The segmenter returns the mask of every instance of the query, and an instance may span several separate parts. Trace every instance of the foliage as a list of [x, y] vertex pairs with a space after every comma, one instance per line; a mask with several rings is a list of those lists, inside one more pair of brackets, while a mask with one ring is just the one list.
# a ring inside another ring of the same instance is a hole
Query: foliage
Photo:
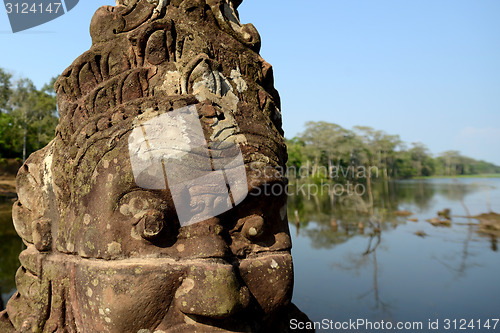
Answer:
[[492, 174], [500, 173], [500, 167], [484, 161], [478, 161], [461, 155], [456, 151], [448, 151], [441, 154], [437, 157], [433, 157], [426, 146], [421, 143], [411, 143], [409, 149], [398, 135], [393, 135], [365, 126], [356, 126], [351, 130], [343, 128], [337, 124], [321, 121], [319, 122], [307, 122], [303, 133], [287, 141], [289, 156], [288, 168], [301, 169], [301, 172], [296, 174], [310, 179], [329, 178], [338, 182], [349, 180], [364, 181], [367, 177], [361, 177], [360, 168], [366, 171], [370, 168], [377, 171], [372, 173], [372, 178], [377, 177], [385, 180], [417, 177]]
[[21, 78], [12, 85], [11, 82], [12, 75], [0, 68], [0, 158], [21, 158], [25, 160], [29, 154], [45, 146], [55, 136], [55, 130], [58, 120], [56, 102], [56, 96], [53, 86], [56, 78], [54, 78], [40, 89], [36, 88], [32, 81], [26, 78]]
[[11, 81], [10, 81], [12, 76], [11, 74], [6, 72], [1, 68], [0, 69], [0, 111], [4, 113], [7, 109], [9, 99], [11, 94]]

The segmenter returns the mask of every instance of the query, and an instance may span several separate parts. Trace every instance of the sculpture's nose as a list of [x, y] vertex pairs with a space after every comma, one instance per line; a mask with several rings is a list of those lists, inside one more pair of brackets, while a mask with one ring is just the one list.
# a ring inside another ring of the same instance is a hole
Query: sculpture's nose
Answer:
[[213, 258], [225, 258], [229, 256], [231, 252], [227, 243], [223, 236], [223, 228], [219, 223], [219, 218], [212, 218], [212, 219], [185, 227], [181, 228], [179, 232], [177, 244], [177, 249], [184, 259]]
[[232, 266], [227, 264], [207, 263], [200, 263], [189, 268], [188, 274], [175, 294], [175, 302], [178, 309], [182, 312], [189, 315], [194, 315], [218, 319], [229, 317], [248, 306], [250, 299], [250, 294], [248, 288], [240, 285], [235, 274]]
[[247, 287], [242, 285], [234, 267], [227, 261], [232, 255], [228, 244], [223, 235], [224, 229], [217, 217], [202, 222], [181, 228], [179, 232], [177, 247], [182, 247], [182, 255], [184, 259], [189, 258], [194, 262], [188, 266], [185, 276], [175, 295], [175, 306], [184, 314], [216, 319], [226, 318], [247, 307], [250, 301], [250, 293]]

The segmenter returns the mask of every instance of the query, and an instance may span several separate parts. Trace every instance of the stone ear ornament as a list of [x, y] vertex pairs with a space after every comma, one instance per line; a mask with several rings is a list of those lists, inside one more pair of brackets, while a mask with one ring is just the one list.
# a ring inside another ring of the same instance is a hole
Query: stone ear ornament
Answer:
[[238, 40], [256, 52], [260, 52], [261, 42], [261, 38], [256, 28], [251, 23], [245, 24], [241, 24], [237, 8], [243, 2], [239, 0], [209, 1], [206, 2], [209, 3], [222, 29], [229, 33], [233, 34]]

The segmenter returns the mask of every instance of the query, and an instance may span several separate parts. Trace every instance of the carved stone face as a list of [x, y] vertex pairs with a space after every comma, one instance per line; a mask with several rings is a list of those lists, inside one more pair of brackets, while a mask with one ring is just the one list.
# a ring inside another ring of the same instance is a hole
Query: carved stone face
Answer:
[[[278, 196], [265, 195], [259, 185], [280, 184], [284, 181], [277, 173], [260, 174], [249, 165], [244, 168], [244, 185], [250, 192], [236, 207], [195, 224], [181, 226], [171, 189], [147, 189], [138, 185], [133, 170], [129, 143], [131, 131], [126, 138], [118, 141], [116, 147], [103, 156], [93, 172], [88, 193], [78, 199], [79, 205], [70, 218], [80, 219], [82, 228], [71, 247], [79, 256], [90, 259], [78, 261], [75, 275], [76, 289], [84, 293], [78, 296], [78, 307], [87, 331], [100, 331], [120, 332], [144, 329], [168, 331], [174, 327], [189, 329], [204, 327], [213, 332], [213, 326], [236, 331], [255, 331], [255, 316], [270, 315], [290, 302], [293, 283], [292, 261], [289, 251], [291, 246], [285, 212], [286, 194], [280, 192]], [[197, 183], [186, 190], [199, 195], [197, 199], [209, 203], [219, 185], [214, 177], [211, 183]], [[206, 104], [199, 103], [195, 106], [204, 122]], [[210, 130], [209, 122], [202, 124], [205, 130]], [[197, 165], [193, 165], [193, 173], [197, 172]], [[134, 307], [141, 311], [131, 311]]]
[[[124, 188], [119, 178], [131, 176], [130, 164], [115, 164], [123, 168], [114, 175], [117, 179], [107, 184], [112, 194], [103, 202], [99, 193], [103, 188], [96, 187], [96, 199], [89, 202], [88, 219], [99, 226], [100, 234], [98, 238], [92, 237], [92, 233], [83, 233], [81, 242], [87, 254], [115, 258], [104, 263], [94, 260], [83, 260], [76, 267], [76, 289], [86, 293], [78, 298], [84, 325], [91, 331], [97, 331], [103, 327], [104, 331], [121, 332], [132, 327], [165, 330], [177, 326], [192, 325], [203, 328], [203, 323], [227, 329], [244, 331], [252, 327], [255, 317], [248, 314], [262, 315], [261, 310], [267, 315], [289, 303], [292, 289], [292, 261], [289, 253], [290, 241], [286, 225], [277, 207], [284, 206], [284, 197], [269, 198], [249, 196], [242, 204], [224, 214], [202, 222], [181, 228], [172, 210], [173, 204], [169, 190], [149, 191], [138, 188], [130, 182], [130, 188]], [[94, 253], [84, 245], [89, 244], [96, 249]], [[104, 206], [117, 209], [93, 209]], [[146, 234], [149, 225], [153, 231]], [[149, 236], [161, 230], [154, 238]], [[127, 147], [116, 147], [119, 151]], [[142, 309], [134, 313], [133, 308]], [[103, 169], [103, 177], [108, 177]], [[94, 321], [84, 319], [99, 318]]]
[[56, 85], [61, 119], [55, 140], [28, 160], [18, 177], [19, 199], [14, 210], [16, 228], [29, 248], [20, 256], [19, 293], [6, 307], [14, 329], [37, 327], [54, 332], [62, 323], [76, 332], [161, 332], [230, 330], [234, 332], [269, 331], [289, 309], [293, 284], [291, 244], [286, 213], [285, 180], [277, 170], [286, 163], [286, 150], [282, 133], [278, 94], [273, 87], [272, 69], [257, 53], [261, 41], [253, 25], [240, 25], [236, 9], [238, 1], [215, 0], [157, 2], [133, 0], [116, 7], [103, 7], [96, 12], [91, 24], [92, 48], [76, 60], [61, 76]]

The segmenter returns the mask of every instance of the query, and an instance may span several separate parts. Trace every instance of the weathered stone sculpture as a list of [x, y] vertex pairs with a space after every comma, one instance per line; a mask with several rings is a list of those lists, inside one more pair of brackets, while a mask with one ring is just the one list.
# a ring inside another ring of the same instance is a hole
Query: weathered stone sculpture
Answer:
[[[18, 173], [17, 182], [19, 199], [12, 210], [15, 227], [27, 246], [20, 256], [21, 266], [16, 276], [18, 290], [0, 316], [0, 332], [205, 332], [221, 331], [248, 332], [287, 332], [290, 318], [307, 320], [291, 303], [293, 274], [286, 206], [285, 179], [276, 171], [286, 163], [286, 149], [282, 134], [279, 96], [273, 85], [272, 68], [259, 56], [260, 38], [254, 26], [240, 24], [236, 9], [242, 0], [119, 0], [116, 7], [103, 7], [97, 10], [91, 22], [92, 47], [72, 63], [56, 82], [60, 120], [55, 139], [45, 148], [31, 155]], [[265, 189], [274, 186], [272, 194]]]

